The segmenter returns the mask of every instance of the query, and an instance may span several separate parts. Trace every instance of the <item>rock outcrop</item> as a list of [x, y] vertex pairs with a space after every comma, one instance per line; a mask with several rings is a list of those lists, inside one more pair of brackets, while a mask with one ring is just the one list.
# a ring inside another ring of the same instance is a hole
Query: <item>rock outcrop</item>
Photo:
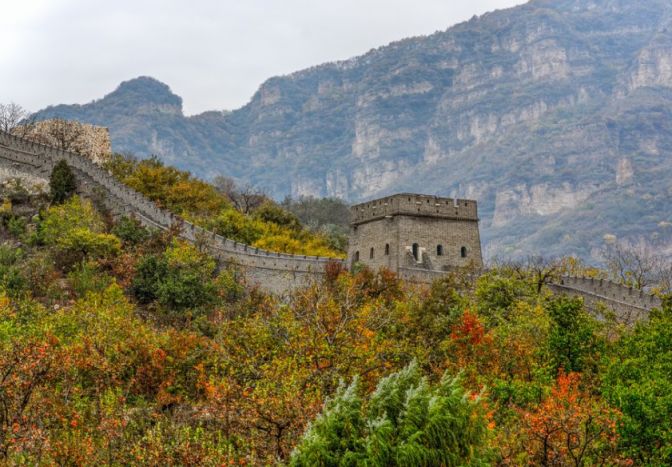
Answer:
[[668, 0], [535, 0], [519, 7], [490, 13], [428, 36], [406, 39], [343, 62], [329, 63], [266, 81], [246, 106], [231, 112], [210, 112], [186, 118], [181, 113], [181, 100], [164, 85], [148, 78], [129, 81], [101, 100], [80, 106], [56, 106], [38, 113], [39, 118], [58, 116], [109, 127], [115, 150], [157, 156], [207, 179], [221, 173], [258, 185], [276, 197], [305, 195], [338, 196], [354, 201], [405, 191], [479, 199], [486, 256], [538, 253], [573, 254], [594, 259], [606, 233], [634, 241], [660, 244], [662, 250], [672, 249], [672, 232], [658, 226], [672, 219], [672, 209], [667, 201], [672, 175], [672, 6]]

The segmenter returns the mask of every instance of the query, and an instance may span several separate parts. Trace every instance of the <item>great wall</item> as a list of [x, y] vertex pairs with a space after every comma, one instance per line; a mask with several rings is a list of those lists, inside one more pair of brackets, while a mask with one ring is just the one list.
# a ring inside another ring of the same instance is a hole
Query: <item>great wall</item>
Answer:
[[604, 304], [612, 311], [619, 322], [630, 324], [647, 317], [650, 310], [662, 307], [662, 301], [659, 297], [603, 279], [576, 277], [563, 277], [558, 282], [547, 285], [553, 292], [582, 297], [586, 308], [596, 313], [600, 313], [600, 304]]
[[221, 264], [232, 264], [240, 268], [248, 280], [259, 285], [272, 292], [281, 293], [291, 288], [305, 284], [312, 278], [323, 273], [328, 262], [338, 262], [344, 265], [343, 261], [338, 259], [277, 253], [263, 250], [230, 240], [186, 221], [170, 212], [160, 208], [144, 196], [113, 178], [107, 171], [83, 156], [34, 142], [0, 131], [0, 164], [6, 172], [18, 175], [27, 175], [34, 178], [48, 179], [54, 166], [58, 161], [63, 160], [70, 166], [76, 176], [79, 193], [100, 202], [115, 215], [133, 215], [145, 226], [164, 230], [171, 228], [178, 229], [182, 238], [203, 247]]
[[[347, 268], [347, 262], [339, 259], [285, 254], [266, 251], [230, 240], [192, 224], [166, 210], [160, 208], [144, 196], [116, 180], [105, 170], [87, 158], [81, 155], [31, 141], [0, 131], [0, 166], [6, 174], [48, 180], [54, 165], [62, 159], [71, 167], [76, 177], [79, 193], [98, 201], [115, 215], [133, 215], [145, 226], [164, 230], [173, 228], [179, 231], [182, 238], [198, 245], [209, 253], [221, 264], [230, 264], [240, 268], [250, 282], [258, 284], [269, 292], [282, 293], [302, 285], [323, 274], [328, 263], [336, 263]], [[548, 286], [553, 292], [581, 296], [588, 308], [597, 311], [601, 302], [614, 311], [619, 320], [627, 323], [645, 317], [651, 309], [661, 307], [661, 302], [659, 298], [606, 281], [581, 278], [565, 278]], [[402, 279], [415, 283], [427, 283], [445, 274], [445, 271], [429, 269], [408, 262], [399, 265], [396, 271]], [[460, 201], [444, 199], [446, 203], [440, 211], [456, 209]], [[475, 212], [467, 217], [469, 221], [477, 220]], [[465, 221], [460, 211], [459, 217], [452, 220]], [[384, 214], [375, 218], [385, 219], [391, 216]], [[480, 239], [477, 252], [480, 256]], [[470, 205], [465, 205], [465, 209], [472, 209]]]

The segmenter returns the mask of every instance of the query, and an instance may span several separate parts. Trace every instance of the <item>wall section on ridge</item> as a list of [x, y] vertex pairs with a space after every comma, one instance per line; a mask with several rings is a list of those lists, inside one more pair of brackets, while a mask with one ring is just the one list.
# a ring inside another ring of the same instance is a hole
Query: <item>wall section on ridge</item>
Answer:
[[659, 297], [606, 280], [580, 277], [562, 277], [557, 283], [549, 284], [549, 288], [555, 293], [583, 297], [586, 308], [592, 311], [599, 311], [600, 304], [605, 305], [614, 312], [618, 321], [626, 324], [630, 324], [647, 318], [651, 309], [662, 307], [662, 301]]
[[166, 210], [162, 209], [141, 194], [113, 178], [107, 171], [83, 156], [23, 139], [0, 131], [0, 166], [7, 174], [23, 174], [36, 179], [48, 180], [54, 165], [62, 159], [70, 166], [77, 180], [78, 193], [102, 203], [114, 215], [134, 215], [144, 226], [165, 230], [171, 228], [179, 229], [180, 237], [197, 245], [213, 256], [221, 266], [232, 265], [241, 269], [249, 281], [270, 292], [285, 293], [296, 287], [304, 285], [324, 274], [326, 265], [332, 262], [345, 263], [338, 259], [277, 253], [256, 248], [230, 240], [186, 221]]
[[[83, 156], [37, 143], [0, 131], [0, 173], [12, 175], [26, 175], [34, 179], [48, 180], [54, 165], [62, 159], [72, 168], [77, 180], [79, 193], [100, 202], [115, 215], [134, 215], [144, 226], [164, 230], [170, 228], [178, 229], [182, 238], [195, 244], [213, 256], [221, 266], [232, 265], [238, 267], [251, 282], [270, 292], [283, 294], [297, 287], [308, 284], [323, 275], [328, 264], [335, 262], [345, 268], [345, 260], [269, 252], [230, 240], [185, 221], [167, 210], [161, 209], [144, 196], [118, 181], [102, 168]], [[657, 297], [610, 282], [586, 278], [565, 277], [555, 284], [548, 285], [553, 292], [582, 296], [587, 307], [593, 310], [599, 309], [599, 303], [604, 303], [614, 311], [620, 321], [630, 323], [646, 317], [651, 309], [660, 307], [662, 303]], [[430, 270], [405, 266], [400, 264], [398, 272], [400, 278], [412, 283], [427, 284], [445, 275], [446, 271]], [[463, 210], [465, 219], [476, 218], [476, 205], [459, 199], [464, 205]], [[386, 239], [382, 237], [375, 255], [381, 254]], [[442, 210], [453, 210], [457, 207], [449, 203], [438, 207]], [[423, 202], [423, 208], [437, 210], [437, 206], [427, 208]], [[361, 215], [370, 215], [367, 210]], [[361, 251], [362, 256], [369, 251]]]

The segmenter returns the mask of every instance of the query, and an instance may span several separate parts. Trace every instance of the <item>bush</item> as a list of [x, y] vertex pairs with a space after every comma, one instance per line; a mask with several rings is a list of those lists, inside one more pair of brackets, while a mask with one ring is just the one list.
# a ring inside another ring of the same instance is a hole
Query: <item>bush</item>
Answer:
[[254, 217], [255, 217], [263, 221], [275, 224], [293, 231], [300, 231], [302, 228], [299, 219], [293, 214], [285, 210], [273, 202], [265, 201], [254, 213]]
[[417, 364], [413, 363], [404, 369], [381, 380], [374, 392], [366, 403], [360, 398], [357, 378], [349, 387], [341, 387], [334, 398], [326, 402], [323, 411], [309, 427], [292, 454], [290, 464], [296, 466], [329, 465], [364, 465], [387, 466], [399, 465], [452, 466], [486, 463], [490, 456], [485, 446], [488, 430], [478, 399], [469, 398], [458, 379], [445, 375], [437, 385], [433, 386], [420, 375]]
[[85, 259], [96, 259], [112, 257], [120, 252], [121, 244], [118, 238], [113, 235], [104, 233], [104, 223], [89, 201], [83, 201], [78, 197], [73, 197], [61, 205], [53, 206], [48, 209], [38, 227], [38, 237], [41, 242], [52, 247], [55, 260], [65, 271]]
[[150, 235], [149, 231], [143, 227], [137, 219], [131, 218], [123, 216], [112, 229], [112, 233], [119, 238], [120, 238], [125, 245], [137, 245], [146, 241]]
[[60, 160], [53, 168], [50, 178], [50, 191], [52, 202], [56, 204], [61, 204], [71, 197], [76, 191], [76, 181], [73, 172], [64, 160]]
[[24, 256], [23, 250], [4, 244], [0, 246], [0, 285], [10, 296], [14, 297], [19, 295], [27, 289], [29, 284], [23, 276], [19, 268], [20, 262]]
[[215, 298], [215, 289], [212, 279], [215, 268], [214, 261], [196, 250], [193, 246], [176, 242], [162, 256], [152, 255], [142, 258], [136, 269], [136, 274], [133, 280], [132, 287], [133, 294], [142, 303], [148, 303], [156, 300], [168, 309], [181, 310], [198, 307], [212, 302]]
[[13, 216], [8, 220], [7, 227], [10, 234], [17, 238], [21, 238], [26, 231], [27, 222], [25, 218]]
[[167, 274], [167, 263], [163, 257], [155, 255], [149, 255], [140, 259], [136, 268], [136, 272], [131, 285], [131, 290], [136, 299], [141, 303], [150, 303], [158, 298], [158, 292], [159, 284]]
[[75, 292], [80, 297], [85, 296], [87, 292], [92, 292], [101, 293], [109, 287], [112, 281], [110, 277], [97, 269], [94, 264], [87, 262], [82, 262], [67, 275]]
[[76, 196], [71, 198], [66, 202], [60, 205], [51, 207], [45, 212], [41, 221], [38, 226], [40, 240], [47, 245], [54, 245], [63, 237], [73, 230], [79, 228], [86, 229], [98, 233], [104, 231], [104, 224], [100, 216], [90, 202]]

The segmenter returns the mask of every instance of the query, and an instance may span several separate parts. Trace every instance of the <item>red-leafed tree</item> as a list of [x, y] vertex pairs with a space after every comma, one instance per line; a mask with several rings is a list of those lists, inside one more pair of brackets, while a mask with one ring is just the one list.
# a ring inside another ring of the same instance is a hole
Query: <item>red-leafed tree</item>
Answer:
[[580, 374], [561, 371], [550, 395], [534, 410], [523, 413], [523, 432], [527, 439], [527, 453], [530, 463], [543, 466], [568, 465], [579, 466], [588, 465], [619, 464], [628, 465], [630, 461], [618, 457], [616, 451], [618, 438], [617, 431], [617, 424], [620, 414], [580, 387]]

